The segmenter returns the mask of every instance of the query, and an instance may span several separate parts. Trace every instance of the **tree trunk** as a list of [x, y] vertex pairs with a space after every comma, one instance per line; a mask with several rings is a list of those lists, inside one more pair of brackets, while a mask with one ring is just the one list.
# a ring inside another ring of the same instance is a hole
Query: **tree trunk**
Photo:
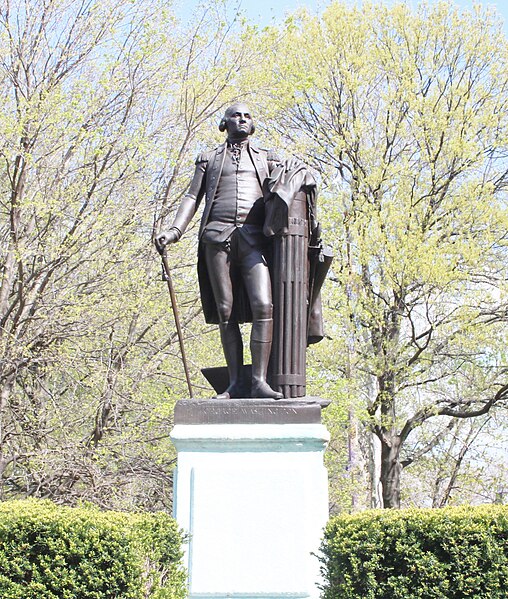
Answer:
[[381, 444], [378, 436], [374, 433], [370, 433], [369, 438], [369, 477], [370, 481], [369, 498], [369, 507], [373, 509], [383, 508], [381, 477]]
[[400, 477], [402, 469], [400, 462], [400, 438], [394, 435], [391, 439], [381, 439], [381, 476], [383, 508], [400, 508]]

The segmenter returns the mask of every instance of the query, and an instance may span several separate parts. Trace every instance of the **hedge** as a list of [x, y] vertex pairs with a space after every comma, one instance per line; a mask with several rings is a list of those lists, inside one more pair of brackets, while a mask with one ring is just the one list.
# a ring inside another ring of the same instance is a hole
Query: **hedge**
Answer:
[[26, 500], [0, 503], [0, 598], [8, 599], [181, 599], [185, 597], [185, 574], [181, 565], [181, 549], [182, 539], [174, 520], [166, 514], [138, 514], [100, 511], [92, 507], [74, 508], [58, 506], [49, 501]]
[[480, 506], [421, 510], [389, 510], [364, 512], [359, 514], [334, 517], [327, 525], [321, 551], [324, 599], [499, 599], [508, 597], [508, 506]]

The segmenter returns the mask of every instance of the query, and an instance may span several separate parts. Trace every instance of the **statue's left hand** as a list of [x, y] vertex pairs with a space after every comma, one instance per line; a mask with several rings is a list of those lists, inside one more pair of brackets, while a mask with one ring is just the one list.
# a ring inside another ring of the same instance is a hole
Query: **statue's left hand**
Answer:
[[288, 172], [290, 171], [298, 168], [304, 166], [302, 162], [297, 158], [296, 157], [292, 157], [288, 159], [287, 159], [285, 163], [285, 171]]

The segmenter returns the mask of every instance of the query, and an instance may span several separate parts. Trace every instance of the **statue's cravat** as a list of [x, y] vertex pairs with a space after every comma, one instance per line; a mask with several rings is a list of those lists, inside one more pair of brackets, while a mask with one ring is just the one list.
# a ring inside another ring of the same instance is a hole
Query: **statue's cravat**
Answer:
[[237, 166], [239, 165], [241, 156], [242, 149], [247, 145], [245, 141], [241, 141], [239, 142], [228, 142], [228, 148], [230, 152], [233, 164]]

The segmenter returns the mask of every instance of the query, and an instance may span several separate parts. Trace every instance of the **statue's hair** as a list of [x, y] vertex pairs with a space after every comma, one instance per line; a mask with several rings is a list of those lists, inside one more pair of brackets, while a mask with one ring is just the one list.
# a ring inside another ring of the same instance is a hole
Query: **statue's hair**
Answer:
[[219, 124], [219, 128], [220, 132], [224, 132], [226, 129], [226, 119], [224, 115], [221, 120]]

